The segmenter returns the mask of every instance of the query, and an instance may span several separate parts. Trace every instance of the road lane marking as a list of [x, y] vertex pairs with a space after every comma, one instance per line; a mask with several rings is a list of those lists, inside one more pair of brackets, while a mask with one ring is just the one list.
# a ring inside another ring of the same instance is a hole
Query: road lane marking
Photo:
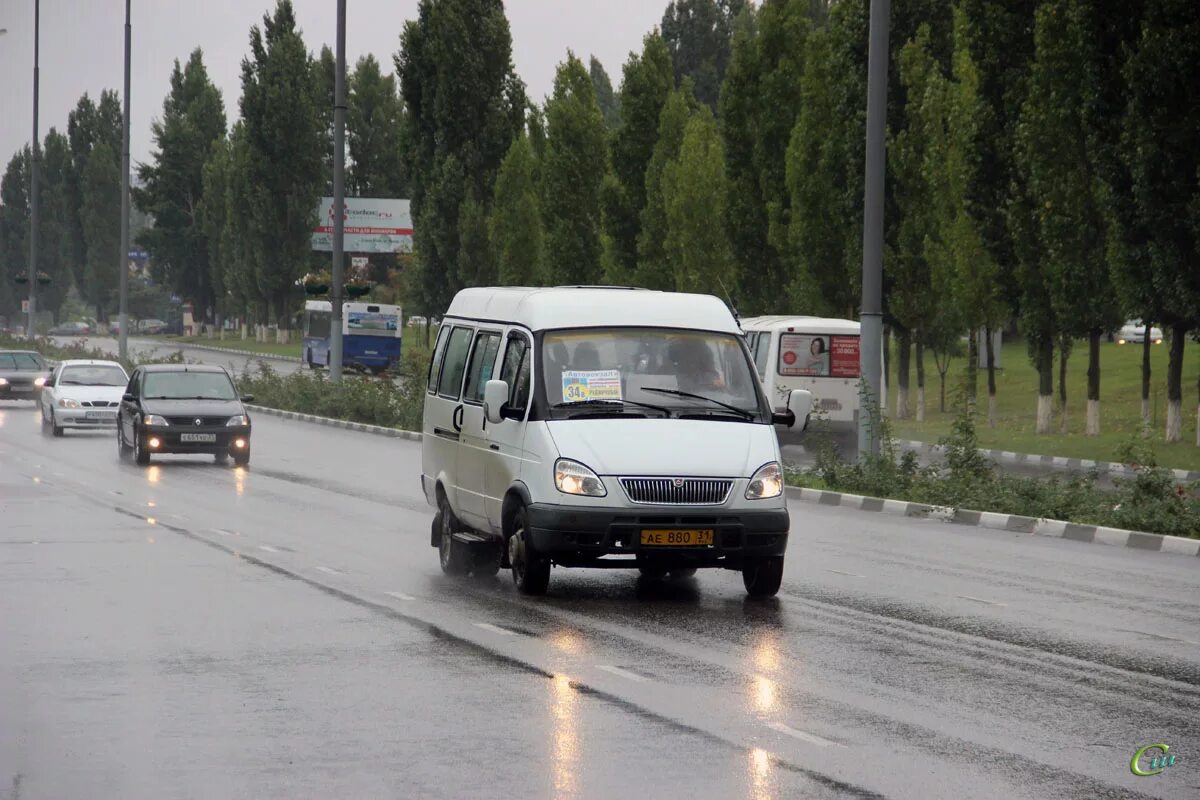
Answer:
[[1142, 631], [1126, 629], [1116, 629], [1117, 631], [1149, 637], [1154, 639], [1177, 642], [1193, 645], [1197, 645], [1197, 642], [1181, 638], [1173, 637], [1165, 635], [1153, 633], [1146, 631]]
[[596, 665], [597, 669], [637, 682], [648, 682], [647, 678], [616, 666], [608, 665]]
[[236, 535], [235, 533], [224, 529], [211, 529], [216, 533], [223, 536], [231, 536]]
[[514, 632], [493, 624], [480, 622], [476, 622], [472, 624], [477, 627], [500, 635], [509, 636], [515, 635]]
[[1007, 604], [1000, 602], [988, 600], [972, 596], [962, 595], [958, 595], [957, 597], [979, 603], [1003, 607], [1007, 605]]
[[781, 722], [768, 723], [768, 727], [778, 732], [815, 745], [824, 747], [831, 746], [844, 747], [845, 745], [801, 730], [795, 729]]
[[401, 600], [406, 601], [410, 601], [415, 600], [415, 597], [404, 593], [398, 592], [389, 592], [391, 591], [383, 593], [389, 596]]
[[315, 569], [324, 573], [333, 575], [337, 575], [341, 574], [338, 570], [325, 566], [316, 566]]
[[842, 575], [859, 578], [865, 577], [864, 575], [827, 568], [826, 571]]
[[268, 545], [257, 545], [258, 549], [266, 552], [273, 553], [277, 553], [281, 552], [278, 549]]

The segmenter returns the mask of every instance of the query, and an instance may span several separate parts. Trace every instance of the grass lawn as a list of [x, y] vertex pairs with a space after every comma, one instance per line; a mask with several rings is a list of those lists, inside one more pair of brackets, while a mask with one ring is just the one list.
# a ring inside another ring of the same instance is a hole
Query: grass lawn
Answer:
[[[986, 370], [979, 370], [979, 440], [982, 447], [1029, 453], [1115, 461], [1117, 447], [1140, 431], [1142, 345], [1121, 345], [1105, 342], [1101, 344], [1101, 436], [1085, 436], [1087, 346], [1085, 341], [1077, 342], [1068, 361], [1068, 434], [1036, 435], [1037, 374], [1031, 364], [1023, 340], [1004, 343], [997, 372], [997, 427], [987, 426]], [[1200, 347], [1190, 340], [1185, 350], [1183, 378], [1183, 442], [1168, 445], [1162, 441], [1165, 427], [1167, 344], [1152, 347], [1152, 402], [1154, 426], [1150, 440], [1161, 466], [1200, 471], [1200, 447], [1196, 446], [1197, 381], [1200, 376]], [[955, 359], [947, 375], [947, 414], [939, 411], [939, 379], [932, 357], [926, 353], [926, 421], [894, 419], [896, 358], [892, 354], [888, 412], [897, 438], [934, 442], [949, 433], [954, 411], [952, 407], [954, 389], [965, 377], [966, 357]], [[914, 363], [910, 379], [910, 414], [915, 412], [916, 380]], [[1056, 360], [1054, 431], [1059, 429], [1057, 370]]]
[[190, 344], [214, 347], [244, 352], [265, 353], [282, 356], [301, 357], [301, 343], [298, 341], [285, 345], [272, 342], [257, 342], [252, 337], [244, 340], [236, 336], [230, 336], [223, 340], [198, 336], [193, 337], [171, 336], [141, 336], [137, 337], [169, 344], [186, 345]]

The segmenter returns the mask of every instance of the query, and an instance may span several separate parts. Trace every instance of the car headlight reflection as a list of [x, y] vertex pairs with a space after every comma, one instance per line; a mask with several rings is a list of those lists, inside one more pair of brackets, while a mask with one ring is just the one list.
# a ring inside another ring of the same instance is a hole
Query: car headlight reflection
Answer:
[[168, 426], [169, 424], [165, 418], [159, 415], [149, 414], [145, 414], [143, 417], [143, 424], [149, 426]]
[[778, 462], [771, 462], [759, 468], [752, 477], [745, 493], [746, 499], [765, 499], [777, 497], [783, 492], [783, 472]]
[[558, 459], [555, 464], [554, 473], [556, 487], [561, 492], [568, 494], [595, 497], [601, 497], [606, 496], [606, 489], [602, 481], [591, 469], [580, 463], [569, 459]]

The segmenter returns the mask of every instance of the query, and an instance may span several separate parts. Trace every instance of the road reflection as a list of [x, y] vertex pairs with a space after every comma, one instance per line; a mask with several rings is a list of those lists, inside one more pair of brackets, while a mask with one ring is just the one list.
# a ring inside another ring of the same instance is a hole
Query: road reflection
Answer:
[[577, 790], [579, 747], [577, 727], [578, 693], [572, 686], [568, 676], [559, 674], [552, 679], [552, 700], [551, 705], [553, 733], [552, 768], [554, 783], [554, 796], [559, 798], [575, 796]]
[[234, 473], [235, 475], [235, 487], [237, 497], [242, 497], [245, 492], [245, 479], [247, 471], [244, 467], [235, 467]]
[[760, 748], [755, 748], [749, 754], [750, 800], [773, 800], [774, 796], [772, 789], [772, 767], [770, 753]]
[[162, 471], [160, 466], [156, 465], [152, 465], [148, 467], [146, 474], [148, 483], [152, 485], [156, 485], [160, 482]]
[[752, 690], [755, 709], [762, 714], [766, 714], [776, 710], [778, 703], [778, 690], [775, 682], [768, 678], [756, 674], [753, 678]]

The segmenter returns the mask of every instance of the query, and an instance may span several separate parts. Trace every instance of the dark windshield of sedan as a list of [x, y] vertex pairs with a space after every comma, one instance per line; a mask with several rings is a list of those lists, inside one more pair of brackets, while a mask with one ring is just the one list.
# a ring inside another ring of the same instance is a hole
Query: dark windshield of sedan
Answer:
[[31, 353], [15, 352], [17, 353], [0, 353], [0, 370], [17, 371], [44, 371], [45, 367], [43, 363], [35, 354]]
[[143, 399], [198, 399], [231, 400], [236, 399], [236, 394], [232, 383], [226, 374], [218, 372], [148, 372], [144, 378], [142, 395]]
[[58, 381], [59, 385], [105, 386], [112, 387], [118, 387], [126, 385], [128, 379], [123, 370], [114, 366], [90, 366], [81, 366], [65, 367]]

